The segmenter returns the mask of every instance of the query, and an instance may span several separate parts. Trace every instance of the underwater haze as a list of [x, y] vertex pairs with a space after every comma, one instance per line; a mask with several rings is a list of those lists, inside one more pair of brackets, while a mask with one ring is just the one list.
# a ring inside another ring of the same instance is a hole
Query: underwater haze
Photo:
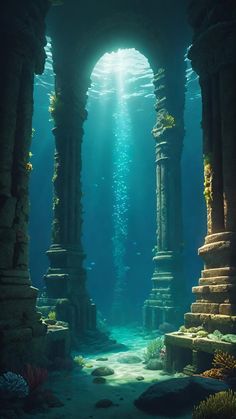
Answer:
[[[153, 79], [153, 72], [146, 57], [134, 49], [126, 49], [104, 54], [97, 63], [91, 75], [91, 86], [88, 92], [88, 118], [84, 125], [84, 134], [82, 151], [83, 225], [83, 244], [86, 257], [87, 285], [91, 295], [101, 313], [112, 322], [122, 322], [121, 318], [116, 318], [121, 303], [127, 316], [123, 321], [141, 320], [142, 305], [151, 288], [151, 279], [154, 267], [152, 261], [156, 232], [155, 142], [151, 133], [156, 118]], [[32, 144], [31, 204], [30, 229], [31, 242], [30, 253], [30, 265], [33, 284], [41, 289], [44, 285], [43, 279], [48, 267], [46, 252], [49, 248], [51, 239], [52, 207], [52, 186], [54, 146], [54, 138], [51, 132], [52, 124], [48, 110], [49, 106], [49, 97], [54, 88], [54, 80], [50, 42], [48, 37], [46, 66], [44, 74], [35, 78], [35, 107], [33, 123], [34, 133]], [[184, 239], [184, 267], [189, 303], [191, 303], [191, 288], [199, 277], [201, 262], [197, 255], [197, 250], [203, 240], [204, 234], [205, 206], [202, 187], [203, 181], [203, 168], [200, 121], [201, 117], [201, 103], [200, 90], [197, 77], [186, 57], [186, 79], [185, 134], [182, 161], [182, 192]]]

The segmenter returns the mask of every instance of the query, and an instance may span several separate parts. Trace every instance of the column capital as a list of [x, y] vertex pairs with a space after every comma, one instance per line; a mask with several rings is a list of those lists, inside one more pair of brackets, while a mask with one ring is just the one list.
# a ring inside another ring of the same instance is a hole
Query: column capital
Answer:
[[206, 78], [210, 75], [218, 72], [224, 66], [236, 63], [236, 45], [235, 41], [236, 37], [236, 21], [221, 22], [210, 27], [197, 37], [195, 39], [189, 51], [188, 55], [192, 63], [194, 70], [198, 73], [201, 78]]

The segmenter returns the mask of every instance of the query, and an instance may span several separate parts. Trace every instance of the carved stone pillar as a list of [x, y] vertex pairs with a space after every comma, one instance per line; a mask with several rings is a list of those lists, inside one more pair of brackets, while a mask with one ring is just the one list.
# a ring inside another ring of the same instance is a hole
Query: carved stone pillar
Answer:
[[[236, 96], [236, 20], [236, 4], [230, 1], [224, 2], [213, 0], [206, 3], [196, 1], [192, 1], [189, 9], [190, 19], [195, 31], [194, 41], [189, 54], [194, 70], [199, 74], [202, 95], [203, 111], [204, 173], [205, 177], [204, 190], [207, 208], [207, 234], [204, 245], [199, 249], [199, 255], [204, 259], [204, 268], [198, 286], [192, 288], [197, 300], [192, 304], [190, 313], [185, 314], [185, 326], [187, 330], [191, 327], [203, 327], [206, 333], [220, 331], [223, 335], [236, 333], [236, 193], [235, 185], [236, 171], [236, 144], [235, 140]], [[236, 354], [236, 344], [212, 339], [188, 339], [188, 343], [181, 338], [173, 334], [166, 337], [167, 347], [180, 346], [191, 349], [196, 349], [200, 352], [213, 353], [215, 349], [219, 348]], [[204, 362], [198, 367], [204, 370]]]
[[45, 39], [44, 34], [44, 19], [48, 9], [48, 2], [44, 0], [38, 0], [34, 2], [23, 1], [20, 8], [15, 4], [5, 5], [4, 14], [1, 20], [1, 36], [4, 41], [1, 46], [2, 65], [0, 70], [1, 78], [1, 89], [0, 144], [0, 369], [14, 368], [26, 362], [32, 362], [38, 353], [44, 349], [44, 337], [46, 333], [46, 326], [40, 321], [40, 314], [36, 312], [36, 305], [37, 289], [32, 287], [28, 267], [28, 230], [29, 208], [28, 201], [29, 195], [28, 186], [31, 167], [29, 156], [32, 132], [33, 94], [34, 73], [39, 73], [43, 71], [45, 55], [44, 50]]
[[89, 84], [89, 80], [81, 79], [81, 72], [74, 66], [69, 66], [62, 71], [55, 66], [56, 75], [55, 94], [51, 99], [51, 112], [55, 126], [53, 133], [55, 137], [55, 167], [53, 180], [54, 188], [54, 216], [52, 230], [52, 245], [47, 253], [50, 261], [50, 267], [45, 277], [47, 293], [48, 298], [53, 300], [56, 307], [57, 319], [69, 322], [74, 338], [86, 330], [96, 328], [96, 307], [89, 298], [86, 289], [86, 272], [83, 266], [83, 262], [85, 257], [81, 242], [82, 234], [82, 210], [81, 199], [82, 195], [81, 182], [81, 149], [83, 133], [83, 126], [87, 113], [85, 109]]
[[176, 112], [174, 107], [171, 103], [171, 93], [168, 87], [168, 82], [166, 78], [166, 70], [160, 69], [154, 79], [155, 91], [157, 99], [157, 122], [153, 130], [153, 134], [156, 142], [156, 176], [157, 188], [156, 192], [157, 198], [157, 244], [154, 249], [154, 255], [153, 260], [155, 264], [155, 270], [152, 278], [153, 286], [149, 299], [145, 301], [144, 308], [144, 327], [151, 329], [157, 329], [160, 324], [164, 322], [175, 324], [179, 322], [183, 308], [183, 303], [181, 299], [184, 285], [182, 267], [182, 249], [183, 245], [182, 230], [181, 177], [181, 156], [183, 136], [184, 134], [181, 110], [183, 110], [180, 102], [180, 113]]

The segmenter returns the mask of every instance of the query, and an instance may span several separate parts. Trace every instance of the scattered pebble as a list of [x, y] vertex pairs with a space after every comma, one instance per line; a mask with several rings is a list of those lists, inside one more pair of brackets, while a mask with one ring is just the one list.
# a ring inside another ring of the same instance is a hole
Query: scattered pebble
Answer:
[[136, 379], [138, 381], [143, 381], [144, 379], [144, 377], [142, 376], [137, 376]]
[[99, 400], [97, 403], [96, 401], [95, 407], [100, 408], [107, 408], [113, 406], [113, 402], [109, 399], [103, 399]]

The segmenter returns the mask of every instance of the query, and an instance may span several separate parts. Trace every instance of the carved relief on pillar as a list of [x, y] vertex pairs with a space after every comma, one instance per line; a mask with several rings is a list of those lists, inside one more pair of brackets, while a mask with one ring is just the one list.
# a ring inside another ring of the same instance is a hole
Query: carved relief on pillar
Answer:
[[178, 117], [171, 113], [172, 106], [168, 104], [172, 101], [166, 83], [166, 75], [164, 69], [160, 69], [154, 78], [155, 92], [157, 99], [156, 107], [157, 113], [157, 121], [152, 132], [156, 143], [156, 177], [157, 187], [156, 191], [157, 197], [157, 245], [155, 246], [153, 259], [155, 266], [154, 274], [152, 278], [153, 286], [149, 299], [145, 302], [144, 309], [144, 326], [148, 328], [155, 329], [163, 322], [178, 323], [181, 311], [180, 290], [183, 284], [182, 263], [182, 220], [181, 197], [181, 173], [180, 164], [183, 135], [182, 125]]

